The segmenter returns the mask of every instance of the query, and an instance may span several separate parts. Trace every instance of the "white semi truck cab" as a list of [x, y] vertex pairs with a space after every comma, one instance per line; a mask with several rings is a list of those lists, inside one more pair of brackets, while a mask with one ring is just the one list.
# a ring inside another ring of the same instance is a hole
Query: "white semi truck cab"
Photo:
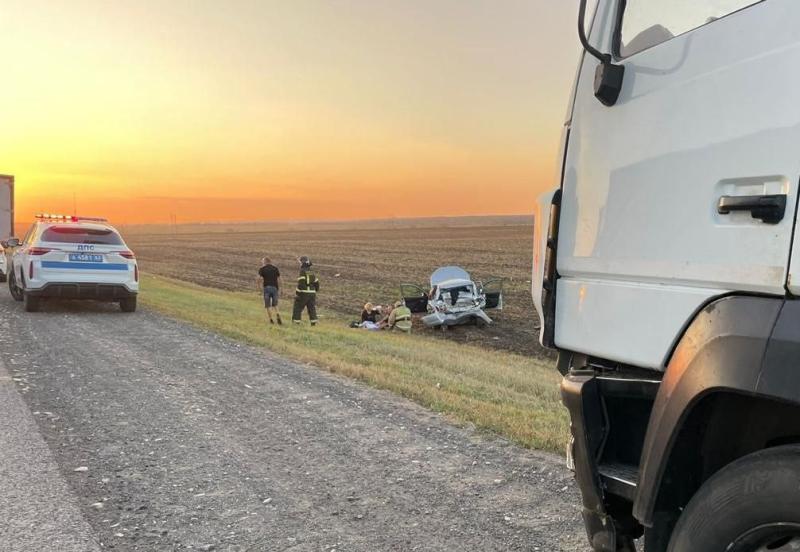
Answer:
[[535, 222], [533, 297], [542, 320], [541, 344], [558, 350], [563, 400], [573, 423], [569, 454], [582, 494], [585, 525], [594, 551], [633, 551], [644, 542], [646, 552], [747, 552], [800, 551], [800, 247], [795, 242], [800, 155], [800, 0], [599, 0], [592, 18], [582, 0], [578, 30], [584, 49], [563, 131], [559, 181], [541, 198]]

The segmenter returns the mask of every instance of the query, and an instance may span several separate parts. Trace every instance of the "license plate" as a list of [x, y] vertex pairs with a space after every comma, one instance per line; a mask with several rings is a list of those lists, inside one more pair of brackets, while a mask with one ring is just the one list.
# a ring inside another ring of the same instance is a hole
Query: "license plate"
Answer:
[[71, 253], [69, 256], [69, 261], [74, 262], [103, 262], [103, 256], [98, 254]]

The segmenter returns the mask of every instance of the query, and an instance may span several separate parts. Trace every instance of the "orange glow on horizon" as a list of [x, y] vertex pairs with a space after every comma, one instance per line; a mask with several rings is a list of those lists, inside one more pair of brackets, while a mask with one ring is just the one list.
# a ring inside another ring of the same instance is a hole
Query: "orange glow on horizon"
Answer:
[[563, 111], [577, 56], [572, 31], [575, 8], [546, 0], [509, 0], [500, 10], [495, 2], [355, 0], [346, 6], [320, 0], [201, 3], [178, 0], [170, 3], [85, 0], [59, 5], [39, 0], [7, 0], [0, 30], [0, 47], [4, 53], [4, 86], [0, 88], [0, 172], [16, 175], [17, 221], [29, 221], [37, 211], [102, 215], [119, 224], [209, 221], [359, 219], [486, 214], [524, 214], [532, 212], [535, 196], [551, 183]]

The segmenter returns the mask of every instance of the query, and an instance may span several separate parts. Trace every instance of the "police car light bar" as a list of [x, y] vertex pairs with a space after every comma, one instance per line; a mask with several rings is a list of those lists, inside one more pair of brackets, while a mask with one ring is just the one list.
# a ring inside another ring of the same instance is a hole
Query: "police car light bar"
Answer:
[[77, 222], [81, 221], [100, 222], [107, 222], [107, 218], [93, 217], [88, 217], [69, 215], [65, 215], [45, 213], [40, 213], [35, 215], [36, 220], [42, 220], [64, 222]]

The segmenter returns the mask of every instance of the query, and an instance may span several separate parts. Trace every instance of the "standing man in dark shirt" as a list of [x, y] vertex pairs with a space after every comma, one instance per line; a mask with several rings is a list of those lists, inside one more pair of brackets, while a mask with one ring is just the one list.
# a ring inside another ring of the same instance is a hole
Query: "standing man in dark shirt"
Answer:
[[272, 314], [274, 310], [278, 325], [283, 324], [280, 315], [277, 309], [279, 296], [280, 280], [280, 272], [278, 268], [274, 266], [269, 258], [266, 257], [262, 259], [262, 266], [258, 272], [259, 278], [257, 281], [262, 285], [265, 308], [270, 324], [275, 324]]

